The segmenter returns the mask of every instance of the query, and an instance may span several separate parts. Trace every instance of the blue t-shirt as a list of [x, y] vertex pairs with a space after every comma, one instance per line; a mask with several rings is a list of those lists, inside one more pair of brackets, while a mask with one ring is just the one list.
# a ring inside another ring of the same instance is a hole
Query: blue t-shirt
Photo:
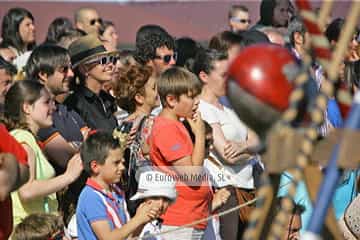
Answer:
[[[344, 172], [338, 184], [332, 200], [333, 207], [336, 219], [339, 219], [344, 213], [346, 208], [357, 195], [356, 186], [357, 177], [359, 176], [358, 170], [353, 170]], [[300, 181], [297, 188], [295, 197], [293, 200], [297, 203], [303, 205], [305, 209], [301, 216], [302, 222], [302, 227], [301, 232], [304, 232], [307, 227], [311, 217], [313, 209], [313, 206], [306, 185], [304, 181]], [[281, 176], [280, 184], [277, 196], [287, 196], [288, 192], [288, 185], [293, 179], [292, 175], [288, 172], [284, 172]]]
[[[79, 240], [86, 239], [86, 240], [97, 239], [95, 234], [91, 227], [91, 223], [97, 221], [103, 220], [107, 220], [112, 231], [115, 227], [113, 221], [109, 217], [108, 210], [104, 203], [102, 198], [99, 193], [104, 197], [108, 204], [114, 206], [114, 201], [110, 199], [107, 195], [100, 193], [90, 186], [86, 185], [80, 194], [78, 203], [76, 211], [77, 227], [78, 234]], [[116, 200], [116, 206], [115, 208], [120, 219], [122, 224], [126, 223], [128, 216], [125, 201], [123, 196], [117, 194], [113, 194], [113, 196]]]

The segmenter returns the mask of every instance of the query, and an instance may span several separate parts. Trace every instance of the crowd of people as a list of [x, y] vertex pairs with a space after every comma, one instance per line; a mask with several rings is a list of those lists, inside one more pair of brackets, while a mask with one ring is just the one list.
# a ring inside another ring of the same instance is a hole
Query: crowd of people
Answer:
[[[266, 168], [257, 149], [262, 143], [262, 138], [241, 119], [247, 116], [237, 115], [226, 95], [229, 65], [246, 47], [268, 45], [285, 47], [292, 54], [296, 65], [302, 66], [310, 35], [290, 0], [262, 0], [260, 6], [260, 19], [254, 25], [247, 6], [232, 5], [228, 17], [229, 29], [220, 29], [203, 45], [189, 36], [176, 38], [160, 25], [139, 25], [133, 49], [119, 49], [118, 44], [119, 38], [114, 24], [92, 8], [80, 8], [74, 14], [74, 21], [61, 16], [50, 23], [46, 39], [40, 45], [35, 41], [36, 23], [31, 12], [21, 7], [9, 9], [2, 21], [0, 49], [0, 225], [0, 239], [131, 239], [216, 239], [233, 240], [242, 238], [255, 204], [248, 205], [219, 217], [215, 214], [255, 200], [260, 176]], [[346, 239], [359, 239], [358, 190], [359, 170], [349, 170], [344, 173], [337, 187], [333, 200], [336, 217]], [[360, 31], [356, 28], [340, 68], [339, 87], [354, 95], [360, 87]], [[301, 182], [293, 201], [295, 206], [282, 239], [299, 239], [311, 216], [312, 204], [305, 183]], [[318, 129], [320, 138], [325, 139], [332, 130], [343, 126], [344, 114], [336, 97], [328, 98], [324, 124]], [[338, 42], [345, 20], [334, 16], [323, 30], [333, 50]], [[309, 91], [318, 92], [326, 76], [321, 65], [314, 63], [310, 70]], [[290, 170], [282, 174], [278, 194], [279, 200], [287, 195], [287, 186], [293, 177]]]

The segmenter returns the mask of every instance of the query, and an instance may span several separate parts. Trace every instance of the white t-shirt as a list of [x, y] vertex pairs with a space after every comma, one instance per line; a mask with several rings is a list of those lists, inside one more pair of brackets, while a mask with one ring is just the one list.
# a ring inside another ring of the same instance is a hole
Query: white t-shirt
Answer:
[[[224, 165], [224, 169], [221, 170], [208, 160], [204, 161], [204, 166], [208, 169], [213, 176], [215, 186], [220, 187], [231, 185], [241, 188], [254, 189], [253, 168], [254, 164], [260, 163], [259, 156], [255, 155], [254, 158], [246, 162], [233, 165], [228, 165], [219, 154], [212, 154], [212, 156], [218, 160]], [[207, 123], [212, 124], [218, 123], [220, 126], [224, 135], [227, 140], [239, 142], [247, 140], [248, 130], [246, 126], [239, 118], [234, 111], [224, 106], [222, 110], [200, 99], [199, 108], [202, 117]], [[230, 173], [231, 177], [228, 177]], [[224, 175], [224, 177], [218, 177]]]
[[153, 221], [146, 224], [143, 229], [140, 235], [139, 236], [140, 239], [153, 240], [163, 240], [162, 236], [160, 235], [161, 236], [156, 235], [161, 233], [161, 223], [157, 220], [153, 220]]

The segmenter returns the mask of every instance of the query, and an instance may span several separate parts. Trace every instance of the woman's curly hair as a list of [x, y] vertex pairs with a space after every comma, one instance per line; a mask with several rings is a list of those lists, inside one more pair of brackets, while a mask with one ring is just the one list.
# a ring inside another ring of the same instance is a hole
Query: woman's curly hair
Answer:
[[129, 113], [133, 113], [136, 109], [136, 102], [135, 98], [136, 94], [145, 95], [145, 85], [151, 76], [152, 74], [152, 68], [148, 66], [138, 65], [140, 64], [134, 64], [136, 65], [131, 65], [124, 68], [120, 70], [119, 78], [114, 82], [113, 87], [113, 92], [116, 99], [117, 104], [123, 109], [129, 112]]

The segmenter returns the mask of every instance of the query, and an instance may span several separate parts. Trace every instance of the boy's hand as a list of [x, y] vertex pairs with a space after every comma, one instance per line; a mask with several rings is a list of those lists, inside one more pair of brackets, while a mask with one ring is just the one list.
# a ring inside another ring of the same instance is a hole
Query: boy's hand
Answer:
[[195, 136], [205, 136], [205, 125], [201, 117], [201, 115], [199, 111], [196, 111], [191, 119], [189, 118], [187, 118], [187, 120]]
[[71, 180], [71, 182], [75, 181], [80, 175], [83, 169], [83, 166], [80, 155], [81, 154], [77, 153], [70, 159], [67, 165], [67, 168], [65, 174], [68, 175]]
[[136, 215], [133, 217], [136, 218], [143, 224], [147, 223], [155, 219], [160, 216], [161, 212], [161, 210], [157, 204], [150, 202], [145, 202], [141, 204], [140, 204], [138, 208], [137, 207]]

